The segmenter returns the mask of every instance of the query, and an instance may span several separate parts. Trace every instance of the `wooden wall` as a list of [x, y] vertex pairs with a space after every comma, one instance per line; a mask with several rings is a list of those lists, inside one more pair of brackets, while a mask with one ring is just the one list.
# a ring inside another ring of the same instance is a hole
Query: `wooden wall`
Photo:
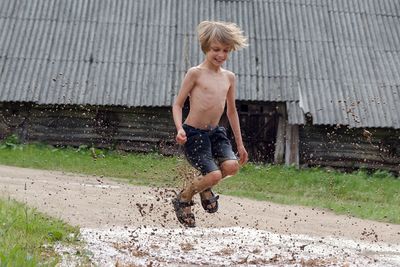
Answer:
[[[95, 147], [147, 152], [153, 151], [168, 155], [179, 153], [179, 148], [175, 142], [175, 130], [170, 107], [148, 108], [105, 107], [83, 106], [50, 106], [22, 103], [0, 103], [0, 140], [15, 132], [25, 142], [41, 142], [53, 145], [74, 146], [86, 145]], [[362, 167], [372, 169], [387, 169], [400, 173], [400, 130], [388, 129], [350, 129], [346, 127], [320, 126], [299, 126], [299, 160], [301, 165], [315, 166], [316, 165], [337, 167], [345, 169], [350, 169]], [[277, 120], [276, 105], [265, 106], [256, 104], [239, 103], [239, 113], [244, 141], [248, 150], [252, 161], [274, 162], [275, 143], [278, 125]], [[225, 119], [220, 124], [228, 123]]]
[[[40, 105], [25, 103], [4, 103], [0, 104], [0, 140], [14, 132], [25, 142], [41, 142], [53, 145], [74, 146], [87, 145], [102, 148], [112, 148], [130, 151], [155, 151], [165, 154], [174, 154], [179, 153], [179, 147], [175, 142], [176, 131], [173, 121], [170, 107], [153, 108], [155, 107], [142, 108], [79, 106], [75, 105], [61, 106]], [[276, 137], [277, 119], [276, 104], [240, 102], [238, 106], [243, 138], [251, 160], [258, 162], [273, 162], [274, 150], [274, 145]], [[234, 144], [234, 140], [229, 128], [229, 123], [225, 114], [221, 120], [221, 125], [226, 126]], [[184, 115], [188, 113], [188, 102], [183, 111]]]
[[400, 174], [400, 130], [375, 128], [363, 129], [350, 129], [346, 127], [320, 126], [308, 126], [300, 127], [300, 164], [304, 164], [312, 166], [317, 165], [338, 167], [345, 169], [361, 168], [374, 169], [385, 169], [394, 171]]
[[15, 103], [1, 103], [0, 108], [0, 138], [3, 138], [15, 132], [23, 141], [28, 142], [38, 141], [53, 145], [65, 145], [76, 146], [85, 145], [103, 148], [112, 148], [130, 151], [155, 151], [165, 154], [173, 154], [178, 151], [174, 141], [175, 131], [170, 107], [150, 108], [99, 107], [87, 106], [50, 106]]

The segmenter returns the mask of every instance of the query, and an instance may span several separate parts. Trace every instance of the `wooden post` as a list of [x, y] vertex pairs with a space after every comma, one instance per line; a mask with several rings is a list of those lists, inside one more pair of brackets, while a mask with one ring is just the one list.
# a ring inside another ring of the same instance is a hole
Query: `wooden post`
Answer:
[[299, 126], [297, 125], [287, 125], [286, 130], [286, 138], [285, 161], [285, 165], [294, 165], [299, 168]]
[[285, 138], [287, 121], [286, 110], [284, 103], [283, 105], [278, 105], [277, 109], [278, 109], [279, 118], [277, 132], [276, 140], [275, 144], [274, 161], [275, 164], [280, 164], [284, 163], [285, 145]]

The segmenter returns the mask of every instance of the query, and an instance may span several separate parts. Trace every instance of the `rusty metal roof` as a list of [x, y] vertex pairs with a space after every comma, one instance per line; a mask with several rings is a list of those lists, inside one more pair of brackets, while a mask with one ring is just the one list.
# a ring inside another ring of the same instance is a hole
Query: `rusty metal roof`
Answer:
[[311, 114], [314, 124], [343, 124], [352, 127], [381, 127], [400, 128], [400, 70], [400, 1], [394, 0], [225, 0], [74, 0], [0, 0], [0, 93], [0, 101], [23, 101], [44, 104], [118, 105], [127, 106], [170, 106], [179, 89], [180, 83], [187, 68], [200, 63], [203, 57], [196, 38], [195, 28], [200, 21], [213, 19], [237, 22], [249, 39], [250, 47], [233, 53], [226, 66], [238, 75], [238, 100], [287, 102], [289, 119], [294, 124], [304, 123], [303, 112]]

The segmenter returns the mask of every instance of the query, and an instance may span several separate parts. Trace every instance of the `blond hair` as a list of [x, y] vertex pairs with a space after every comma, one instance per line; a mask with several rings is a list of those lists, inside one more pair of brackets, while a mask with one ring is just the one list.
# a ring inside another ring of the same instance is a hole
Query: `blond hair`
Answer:
[[197, 28], [198, 36], [202, 51], [205, 53], [209, 50], [212, 41], [217, 41], [223, 44], [230, 46], [231, 50], [235, 51], [241, 48], [248, 46], [247, 39], [243, 34], [243, 31], [234, 23], [219, 21], [202, 21]]

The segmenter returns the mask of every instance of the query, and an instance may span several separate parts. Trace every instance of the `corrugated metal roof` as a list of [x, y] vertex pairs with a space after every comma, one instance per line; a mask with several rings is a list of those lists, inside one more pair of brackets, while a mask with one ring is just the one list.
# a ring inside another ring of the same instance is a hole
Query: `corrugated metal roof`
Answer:
[[37, 1], [0, 1], [0, 28], [5, 29], [0, 33], [1, 81], [0, 100], [5, 101], [30, 101], [49, 104], [96, 104], [100, 105], [157, 106], [167, 105], [171, 103], [175, 91], [174, 76], [176, 66], [175, 47], [177, 32], [177, 18], [176, 1], [160, 1], [156, 0], [138, 1], [66, 1], [62, 0], [52, 1], [45, 0]]
[[[400, 6], [399, 0], [237, 0], [233, 1], [219, 0], [74, 0], [0, 0], [0, 93], [0, 101], [26, 101], [47, 104], [77, 104], [143, 106], [170, 106], [177, 92], [184, 74], [189, 67], [201, 63], [203, 56], [196, 38], [195, 28], [200, 21], [213, 19], [237, 22], [249, 38], [250, 47], [232, 54], [226, 66], [238, 75], [238, 100], [287, 101], [287, 107], [293, 112], [303, 112], [312, 114], [314, 124], [344, 124], [353, 127], [389, 127], [400, 128], [399, 88], [400, 84]], [[289, 112], [291, 122], [301, 123], [301, 115]]]

